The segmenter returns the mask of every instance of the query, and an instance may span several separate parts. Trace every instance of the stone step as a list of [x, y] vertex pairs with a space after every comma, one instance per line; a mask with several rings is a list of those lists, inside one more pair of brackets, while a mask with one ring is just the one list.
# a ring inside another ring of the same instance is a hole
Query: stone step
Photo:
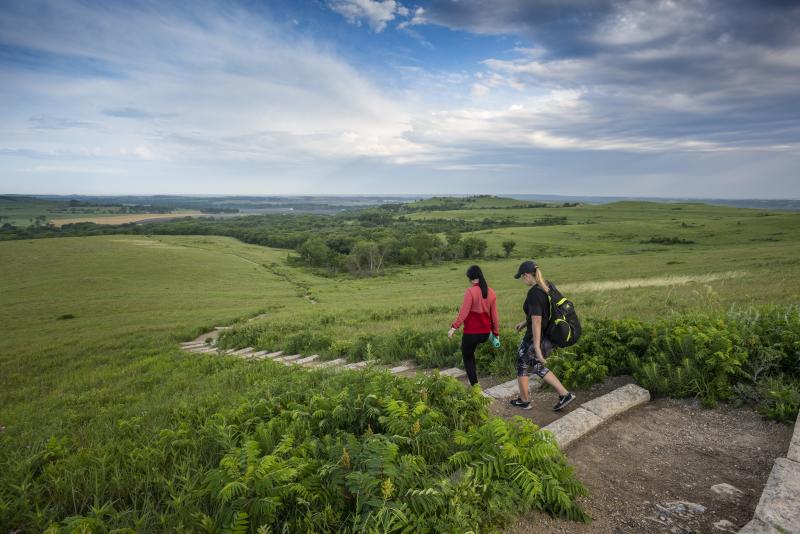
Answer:
[[193, 341], [191, 342], [184, 342], [180, 344], [180, 346], [187, 349], [190, 348], [194, 348], [199, 347], [206, 346], [206, 342], [197, 342]]
[[261, 350], [263, 351], [252, 352], [254, 353], [246, 354], [244, 357], [247, 359], [261, 359], [261, 357], [266, 355], [269, 352], [265, 350]]
[[218, 348], [214, 347], [206, 347], [204, 348], [191, 349], [190, 352], [198, 353], [202, 354], [209, 353], [216, 353]]
[[460, 378], [466, 375], [466, 371], [459, 368], [456, 367], [447, 369], [443, 370], [440, 370], [440, 375], [445, 376], [449, 376], [455, 378]]
[[215, 326], [214, 329], [218, 331], [230, 330], [234, 327], [228, 326]]
[[299, 359], [303, 357], [302, 354], [296, 354], [294, 355], [278, 357], [274, 358], [273, 361], [278, 362], [284, 363], [293, 361]]
[[280, 357], [283, 353], [283, 351], [276, 351], [274, 352], [270, 352], [266, 354], [259, 357], [258, 359], [274, 359]]
[[634, 384], [627, 384], [605, 395], [583, 403], [581, 407], [593, 413], [602, 419], [607, 420], [641, 404], [649, 403], [650, 397], [649, 391]]
[[543, 428], [552, 432], [558, 444], [562, 449], [604, 423], [626, 411], [649, 401], [650, 397], [649, 391], [633, 384], [629, 384], [588, 402]]
[[251, 347], [247, 347], [247, 348], [240, 349], [233, 352], [232, 354], [235, 355], [239, 356], [251, 353], [255, 351], [255, 349]]
[[[514, 379], [494, 386], [485, 390], [484, 393], [495, 399], [505, 399], [514, 398], [519, 396], [519, 388], [517, 379]], [[541, 387], [543, 381], [537, 376], [529, 379], [529, 391]]]
[[348, 361], [343, 358], [337, 358], [339, 359], [330, 360], [318, 363], [319, 364], [313, 364], [309, 366], [316, 369], [320, 369], [340, 366], [346, 363]]
[[416, 365], [398, 365], [400, 366], [393, 367], [387, 370], [392, 374], [397, 374], [409, 371], [416, 369]]
[[311, 356], [310, 356], [293, 361], [292, 363], [296, 365], [305, 365], [315, 361], [319, 359], [319, 355], [313, 355]]
[[368, 366], [369, 362], [365, 360], [361, 361], [357, 362], [351, 363], [342, 367], [343, 369], [354, 370], [362, 369]]

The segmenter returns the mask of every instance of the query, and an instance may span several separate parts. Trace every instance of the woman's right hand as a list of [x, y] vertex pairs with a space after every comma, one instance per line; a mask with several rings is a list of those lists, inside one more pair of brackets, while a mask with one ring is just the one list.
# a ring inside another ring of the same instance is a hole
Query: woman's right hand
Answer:
[[522, 329], [526, 327], [526, 321], [523, 321], [515, 325], [515, 330], [518, 332], [522, 330]]

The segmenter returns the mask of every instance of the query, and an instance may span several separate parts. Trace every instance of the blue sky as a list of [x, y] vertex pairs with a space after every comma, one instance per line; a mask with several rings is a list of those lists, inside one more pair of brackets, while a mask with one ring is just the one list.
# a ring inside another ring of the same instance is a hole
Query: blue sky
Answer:
[[800, 2], [711, 0], [428, 0], [338, 0], [215, 2], [3, 0], [0, 11], [0, 193], [159, 194], [495, 193], [800, 199]]

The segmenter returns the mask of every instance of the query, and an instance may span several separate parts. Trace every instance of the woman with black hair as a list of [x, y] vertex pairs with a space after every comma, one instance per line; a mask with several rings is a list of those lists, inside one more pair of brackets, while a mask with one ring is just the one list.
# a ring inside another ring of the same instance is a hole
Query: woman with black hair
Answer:
[[447, 337], [451, 338], [463, 323], [464, 331], [462, 336], [461, 349], [465, 368], [471, 385], [478, 384], [475, 360], [475, 351], [478, 345], [486, 341], [491, 333], [499, 338], [499, 325], [495, 292], [489, 287], [479, 266], [473, 265], [468, 268], [466, 274], [472, 285], [465, 292], [463, 302], [456, 320], [452, 324]]

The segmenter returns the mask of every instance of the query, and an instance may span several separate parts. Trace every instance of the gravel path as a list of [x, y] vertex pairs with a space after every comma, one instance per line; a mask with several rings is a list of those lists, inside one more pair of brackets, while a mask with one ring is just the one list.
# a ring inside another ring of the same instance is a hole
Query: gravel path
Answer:
[[[792, 427], [765, 421], [751, 410], [722, 407], [713, 410], [703, 409], [694, 402], [685, 400], [659, 399], [625, 414], [569, 447], [566, 453], [578, 476], [590, 490], [590, 495], [582, 500], [585, 508], [594, 520], [588, 525], [553, 519], [542, 513], [529, 513], [506, 530], [507, 534], [536, 532], [547, 533], [706, 533], [735, 532], [751, 519], [775, 458], [784, 455], [791, 439]], [[717, 484], [728, 484], [742, 492], [729, 495], [711, 490]]]

